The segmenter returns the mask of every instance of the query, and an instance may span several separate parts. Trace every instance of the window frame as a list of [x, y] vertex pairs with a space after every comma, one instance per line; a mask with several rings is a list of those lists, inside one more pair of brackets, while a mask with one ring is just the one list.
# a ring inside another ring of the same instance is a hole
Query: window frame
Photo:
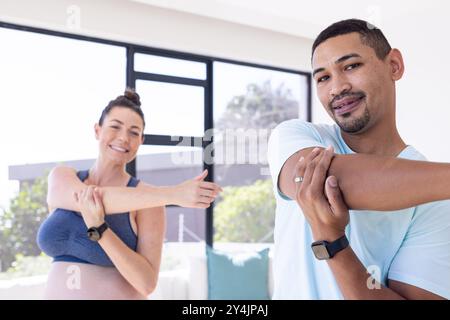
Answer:
[[[104, 44], [126, 48], [126, 85], [135, 89], [137, 80], [148, 80], [160, 82], [200, 86], [204, 88], [204, 130], [213, 129], [214, 121], [213, 113], [214, 109], [213, 102], [213, 62], [220, 62], [281, 72], [290, 73], [306, 77], [307, 87], [306, 108], [307, 121], [312, 122], [312, 103], [311, 99], [312, 95], [311, 72], [277, 67], [235, 60], [202, 55], [159, 48], [83, 35], [74, 34], [70, 33], [4, 22], [0, 21], [0, 28], [4, 28], [53, 36]], [[206, 64], [206, 80], [195, 79], [137, 71], [134, 70], [134, 53], [139, 53], [204, 63]], [[144, 134], [144, 145], [176, 146], [180, 141], [173, 141], [169, 135], [162, 135]], [[213, 222], [214, 202], [206, 211], [205, 222], [205, 241], [207, 245], [213, 246], [213, 232], [214, 234]], [[209, 164], [203, 163], [203, 169], [207, 169], [209, 173], [207, 180], [214, 182], [214, 164]], [[136, 159], [127, 165], [127, 170], [131, 175], [136, 176]], [[183, 137], [183, 142], [187, 141], [186, 138], [190, 139], [192, 148], [196, 146], [195, 142], [204, 137]], [[205, 149], [214, 140], [202, 142], [203, 153]]]

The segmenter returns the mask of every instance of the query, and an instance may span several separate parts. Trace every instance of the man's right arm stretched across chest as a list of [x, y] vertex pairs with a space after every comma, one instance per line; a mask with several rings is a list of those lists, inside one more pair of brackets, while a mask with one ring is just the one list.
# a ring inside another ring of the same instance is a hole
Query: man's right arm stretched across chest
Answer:
[[[442, 200], [450, 199], [450, 164], [422, 161], [417, 161], [391, 157], [362, 154], [341, 155], [337, 154], [333, 159], [327, 174], [337, 177], [343, 195], [346, 203], [350, 209], [359, 210], [393, 211], [416, 206], [425, 203]], [[296, 186], [294, 181], [295, 175], [295, 166], [301, 157], [305, 157], [315, 148], [307, 148], [299, 151], [291, 156], [284, 164], [279, 176], [278, 185], [280, 190], [291, 199], [295, 199]]]

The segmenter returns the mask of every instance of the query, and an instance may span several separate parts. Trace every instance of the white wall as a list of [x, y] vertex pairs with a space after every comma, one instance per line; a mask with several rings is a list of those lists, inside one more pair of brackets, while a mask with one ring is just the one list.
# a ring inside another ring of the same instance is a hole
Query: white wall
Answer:
[[391, 44], [396, 46], [402, 51], [406, 66], [406, 71], [402, 80], [398, 81], [398, 98], [397, 102], [398, 126], [406, 141], [412, 144], [431, 160], [436, 161], [450, 162], [450, 101], [447, 96], [450, 92], [450, 45], [448, 35], [449, 28], [448, 23], [450, 12], [450, 2], [444, 5], [425, 9], [419, 14], [410, 14], [406, 12], [397, 20], [391, 20], [386, 24], [390, 31]]
[[[160, 8], [127, 0], [42, 0], [38, 1], [16, 0], [1, 0], [0, 5], [0, 20], [15, 23], [67, 32], [93, 36], [156, 47], [257, 63], [308, 71], [309, 67], [308, 59], [311, 40], [284, 34], [175, 11]], [[66, 11], [74, 4], [80, 9], [81, 29], [72, 29], [73, 16]]]

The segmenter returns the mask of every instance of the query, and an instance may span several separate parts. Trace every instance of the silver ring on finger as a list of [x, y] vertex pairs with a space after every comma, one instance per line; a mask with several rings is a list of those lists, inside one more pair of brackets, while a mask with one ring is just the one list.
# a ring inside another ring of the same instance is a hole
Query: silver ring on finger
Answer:
[[303, 177], [302, 176], [299, 176], [295, 177], [294, 181], [295, 183], [299, 183], [303, 182]]

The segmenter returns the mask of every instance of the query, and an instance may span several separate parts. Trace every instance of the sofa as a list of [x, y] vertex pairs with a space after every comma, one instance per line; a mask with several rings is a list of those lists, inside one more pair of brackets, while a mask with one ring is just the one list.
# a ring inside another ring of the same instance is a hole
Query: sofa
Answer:
[[[204, 300], [208, 299], [208, 278], [207, 259], [204, 248], [204, 244], [181, 245], [167, 246], [163, 252], [163, 257], [172, 254], [178, 254], [182, 251], [185, 255], [185, 263], [180, 267], [169, 270], [163, 270], [160, 272], [157, 286], [154, 291], [149, 297], [149, 299], [165, 300]], [[0, 280], [0, 300], [9, 299], [42, 299], [45, 287], [47, 275], [38, 275], [40, 276], [27, 277], [9, 280]], [[271, 250], [269, 254], [268, 279], [268, 294], [271, 298], [273, 291], [273, 284], [272, 263], [273, 259]], [[243, 249], [243, 244], [228, 244], [226, 245], [217, 245], [221, 249], [233, 252], [237, 252]], [[245, 244], [244, 249], [248, 251], [257, 250], [264, 246], [257, 244]]]
[[[149, 297], [149, 299], [165, 299], [188, 300], [208, 300], [208, 279], [207, 260], [206, 255], [193, 256], [189, 257], [189, 269], [183, 269], [160, 272], [157, 286], [154, 292]], [[271, 253], [269, 254], [268, 279], [268, 296], [271, 297], [273, 293], [273, 278], [272, 265], [273, 257]]]

